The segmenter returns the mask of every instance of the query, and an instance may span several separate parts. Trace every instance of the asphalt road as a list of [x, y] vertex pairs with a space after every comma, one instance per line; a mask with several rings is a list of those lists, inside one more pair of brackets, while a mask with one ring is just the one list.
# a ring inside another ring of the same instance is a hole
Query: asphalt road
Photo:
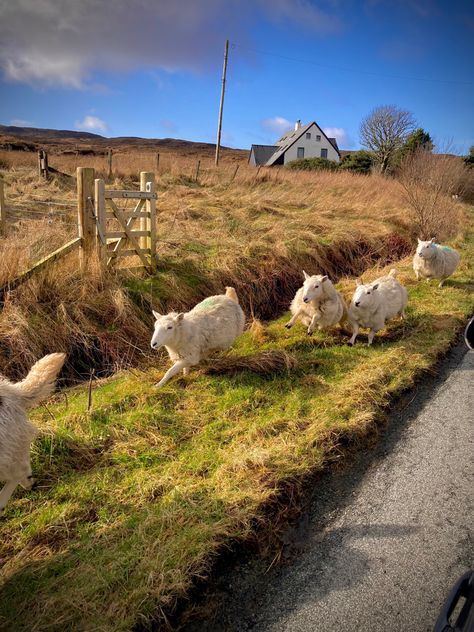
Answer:
[[268, 570], [268, 560], [248, 558], [217, 578], [212, 600], [216, 610], [210, 617], [187, 626], [186, 631], [215, 632], [426, 632], [432, 629], [440, 608], [456, 578], [474, 565], [474, 352], [468, 352], [461, 343], [447, 357], [435, 378], [425, 379], [417, 390], [398, 404], [383, 435], [374, 449], [361, 452], [353, 464], [341, 472], [328, 473], [318, 481], [305, 513], [285, 534], [284, 561]]

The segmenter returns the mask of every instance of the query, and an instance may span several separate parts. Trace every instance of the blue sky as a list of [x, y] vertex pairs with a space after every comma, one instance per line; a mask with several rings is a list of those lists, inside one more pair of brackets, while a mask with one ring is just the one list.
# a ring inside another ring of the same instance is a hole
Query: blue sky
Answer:
[[442, 150], [449, 144], [452, 152], [465, 153], [474, 142], [474, 5], [468, 0], [244, 0], [113, 0], [26, 0], [16, 1], [0, 0], [0, 123], [67, 129], [84, 129], [108, 136], [174, 137], [215, 143], [224, 40], [231, 40], [223, 128], [223, 144], [247, 148], [253, 143], [271, 143], [298, 119], [316, 121], [338, 139], [341, 148], [358, 148], [360, 120], [377, 105], [392, 104], [411, 111], [420, 125], [430, 132]]

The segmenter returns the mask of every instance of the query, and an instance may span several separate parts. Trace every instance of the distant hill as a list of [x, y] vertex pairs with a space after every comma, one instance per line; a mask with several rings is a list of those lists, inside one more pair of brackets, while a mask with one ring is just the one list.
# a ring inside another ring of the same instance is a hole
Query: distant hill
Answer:
[[[164, 138], [117, 137], [109, 138], [97, 134], [80, 131], [47, 129], [0, 125], [0, 149], [11, 151], [35, 151], [44, 147], [53, 153], [69, 153], [74, 150], [80, 153], [95, 153], [102, 154], [109, 148], [119, 151], [125, 151], [130, 148], [137, 150], [148, 150], [172, 152], [188, 155], [212, 156], [215, 151], [215, 144], [189, 141], [180, 139]], [[222, 151], [229, 156], [241, 159], [249, 153], [245, 150], [222, 147]]]
[[38, 138], [43, 139], [49, 138], [51, 140], [64, 139], [91, 140], [98, 139], [105, 140], [105, 137], [97, 134], [82, 131], [62, 130], [48, 129], [28, 127], [6, 126], [0, 124], [0, 134], [22, 138], [34, 139]]

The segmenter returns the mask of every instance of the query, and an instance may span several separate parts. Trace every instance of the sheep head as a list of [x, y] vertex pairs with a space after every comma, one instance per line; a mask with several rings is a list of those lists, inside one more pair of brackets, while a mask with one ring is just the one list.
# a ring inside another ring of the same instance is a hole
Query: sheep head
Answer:
[[362, 309], [369, 308], [376, 305], [377, 301], [377, 290], [379, 285], [378, 283], [372, 284], [361, 284], [359, 283], [356, 288], [356, 289], [352, 298], [351, 305], [353, 307]]
[[172, 345], [176, 340], [184, 317], [184, 313], [171, 313], [167, 315], [162, 315], [155, 311], [152, 312], [155, 318], [154, 332], [151, 341], [151, 347], [155, 350], [162, 346], [168, 345]]
[[319, 299], [323, 297], [324, 293], [324, 289], [323, 284], [328, 281], [328, 275], [314, 275], [310, 276], [304, 270], [303, 273], [305, 280], [303, 286], [303, 301], [307, 303], [315, 299]]
[[436, 246], [434, 238], [428, 241], [423, 241], [418, 238], [418, 243], [416, 251], [416, 254], [420, 257], [425, 259], [429, 259], [433, 257], [436, 251]]

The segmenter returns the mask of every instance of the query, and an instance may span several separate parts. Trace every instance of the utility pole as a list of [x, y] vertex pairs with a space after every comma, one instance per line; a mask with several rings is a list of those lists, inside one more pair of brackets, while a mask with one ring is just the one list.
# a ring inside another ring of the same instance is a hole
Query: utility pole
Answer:
[[223, 111], [225, 88], [228, 56], [229, 40], [226, 40], [225, 44], [224, 55], [224, 60], [222, 80], [221, 94], [220, 103], [218, 125], [217, 139], [215, 159], [215, 165], [217, 166], [219, 161], [219, 157], [221, 136], [221, 132]]

